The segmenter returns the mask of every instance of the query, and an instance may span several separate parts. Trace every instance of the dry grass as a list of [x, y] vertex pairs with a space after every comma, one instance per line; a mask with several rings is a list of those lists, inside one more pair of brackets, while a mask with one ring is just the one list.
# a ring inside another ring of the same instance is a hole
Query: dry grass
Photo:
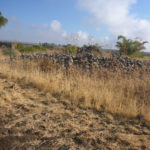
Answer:
[[130, 117], [134, 117], [138, 115], [138, 114], [142, 114], [146, 120], [150, 120], [150, 81], [148, 75], [143, 75], [136, 73], [132, 75], [124, 75], [120, 73], [113, 73], [105, 70], [100, 73], [95, 73], [92, 75], [83, 72], [72, 68], [70, 71], [66, 72], [61, 68], [57, 66], [57, 70], [50, 62], [48, 65], [50, 69], [47, 71], [40, 71], [44, 68], [41, 61], [36, 62], [30, 61], [17, 61], [10, 64], [6, 63], [0, 63], [0, 70], [1, 76], [4, 76], [10, 79], [16, 80], [22, 84], [28, 84], [41, 90], [49, 92], [60, 100], [72, 105], [77, 106], [84, 108], [92, 108], [100, 111], [104, 110], [114, 114], [119, 114]]

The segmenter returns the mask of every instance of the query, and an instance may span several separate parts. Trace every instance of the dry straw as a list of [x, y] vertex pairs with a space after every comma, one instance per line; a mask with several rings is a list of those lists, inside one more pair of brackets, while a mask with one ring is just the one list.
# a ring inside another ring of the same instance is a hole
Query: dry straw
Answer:
[[19, 82], [23, 85], [29, 84], [39, 89], [50, 93], [54, 96], [60, 100], [72, 105], [77, 106], [84, 108], [91, 108], [100, 111], [104, 110], [110, 112], [114, 114], [119, 114], [124, 115], [130, 117], [134, 117], [138, 115], [138, 114], [142, 114], [146, 120], [150, 120], [150, 80], [148, 74], [140, 73], [136, 72], [136, 73], [126, 75], [119, 72], [114, 73], [104, 69], [99, 72], [96, 71], [91, 74], [87, 72], [84, 72], [78, 68], [71, 68], [67, 71], [60, 66], [56, 66], [47, 60], [29, 61], [25, 61], [19, 60], [10, 64], [6, 63], [0, 63], [0, 69], [1, 75]]

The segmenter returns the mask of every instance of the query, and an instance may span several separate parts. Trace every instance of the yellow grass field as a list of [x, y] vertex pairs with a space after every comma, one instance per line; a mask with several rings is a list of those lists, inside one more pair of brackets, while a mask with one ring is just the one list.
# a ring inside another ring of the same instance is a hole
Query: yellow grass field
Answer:
[[114, 150], [131, 149], [149, 149], [150, 145], [149, 141], [150, 137], [150, 85], [149, 74], [145, 72], [135, 72], [132, 74], [127, 74], [119, 72], [113, 72], [103, 69], [99, 72], [95, 71], [91, 74], [88, 72], [84, 72], [78, 68], [73, 67], [66, 71], [66, 70], [59, 65], [53, 64], [48, 60], [19, 60], [11, 61], [6, 57], [3, 56], [0, 62], [0, 128], [0, 149], [12, 149], [16, 150], [21, 149], [42, 149], [46, 150], [61, 149], [72, 150], [81, 149], [85, 150], [90, 149], [110, 149]]
[[[52, 64], [47, 65], [43, 66], [43, 60], [39, 60], [38, 62], [32, 61], [24, 61], [20, 60], [15, 62], [7, 63], [0, 63], [0, 71], [1, 75], [9, 79], [13, 79], [22, 84], [29, 84], [43, 91], [49, 92], [53, 95], [60, 99], [60, 100], [72, 105], [78, 106], [84, 108], [90, 108], [94, 109], [98, 111], [102, 111], [104, 110], [111, 113], [131, 117], [135, 117], [140, 114], [143, 115], [146, 120], [150, 121], [150, 78], [148, 74], [140, 73], [136, 73], [128, 75], [125, 75], [121, 73], [113, 73], [106, 70], [101, 71], [101, 73], [96, 72], [91, 75], [87, 73], [83, 73], [81, 70], [73, 69], [75, 68], [70, 69], [67, 73], [60, 67], [56, 70]], [[50, 71], [41, 71], [43, 67], [47, 67]]]

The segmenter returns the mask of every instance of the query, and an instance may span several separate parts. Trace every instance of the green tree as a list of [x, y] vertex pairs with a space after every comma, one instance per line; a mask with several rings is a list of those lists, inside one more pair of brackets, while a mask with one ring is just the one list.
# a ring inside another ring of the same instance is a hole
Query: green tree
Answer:
[[8, 21], [8, 19], [2, 16], [2, 13], [0, 11], [0, 28], [5, 25]]
[[146, 41], [140, 42], [141, 41], [128, 39], [124, 36], [120, 35], [118, 36], [118, 40], [116, 46], [118, 49], [119, 47], [119, 51], [124, 54], [129, 55], [134, 54], [132, 53], [138, 52], [146, 48], [145, 47], [144, 45], [149, 42]]

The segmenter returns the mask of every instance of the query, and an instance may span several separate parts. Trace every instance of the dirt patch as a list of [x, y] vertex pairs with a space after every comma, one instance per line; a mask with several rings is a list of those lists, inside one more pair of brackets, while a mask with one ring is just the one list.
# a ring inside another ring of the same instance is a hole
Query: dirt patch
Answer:
[[95, 112], [91, 109], [87, 110], [76, 107], [73, 107], [69, 104], [63, 103], [59, 100], [49, 94], [30, 87], [31, 86], [25, 87], [21, 86], [13, 81], [9, 81], [3, 78], [4, 79], [0, 79], [0, 146], [0, 150], [16, 150], [20, 149], [23, 150], [28, 149], [35, 150], [46, 150], [57, 149], [61, 150], [78, 149], [108, 149], [112, 150], [123, 149], [150, 149], [150, 126], [145, 123], [144, 121], [136, 119], [130, 119], [114, 116], [105, 112]]

